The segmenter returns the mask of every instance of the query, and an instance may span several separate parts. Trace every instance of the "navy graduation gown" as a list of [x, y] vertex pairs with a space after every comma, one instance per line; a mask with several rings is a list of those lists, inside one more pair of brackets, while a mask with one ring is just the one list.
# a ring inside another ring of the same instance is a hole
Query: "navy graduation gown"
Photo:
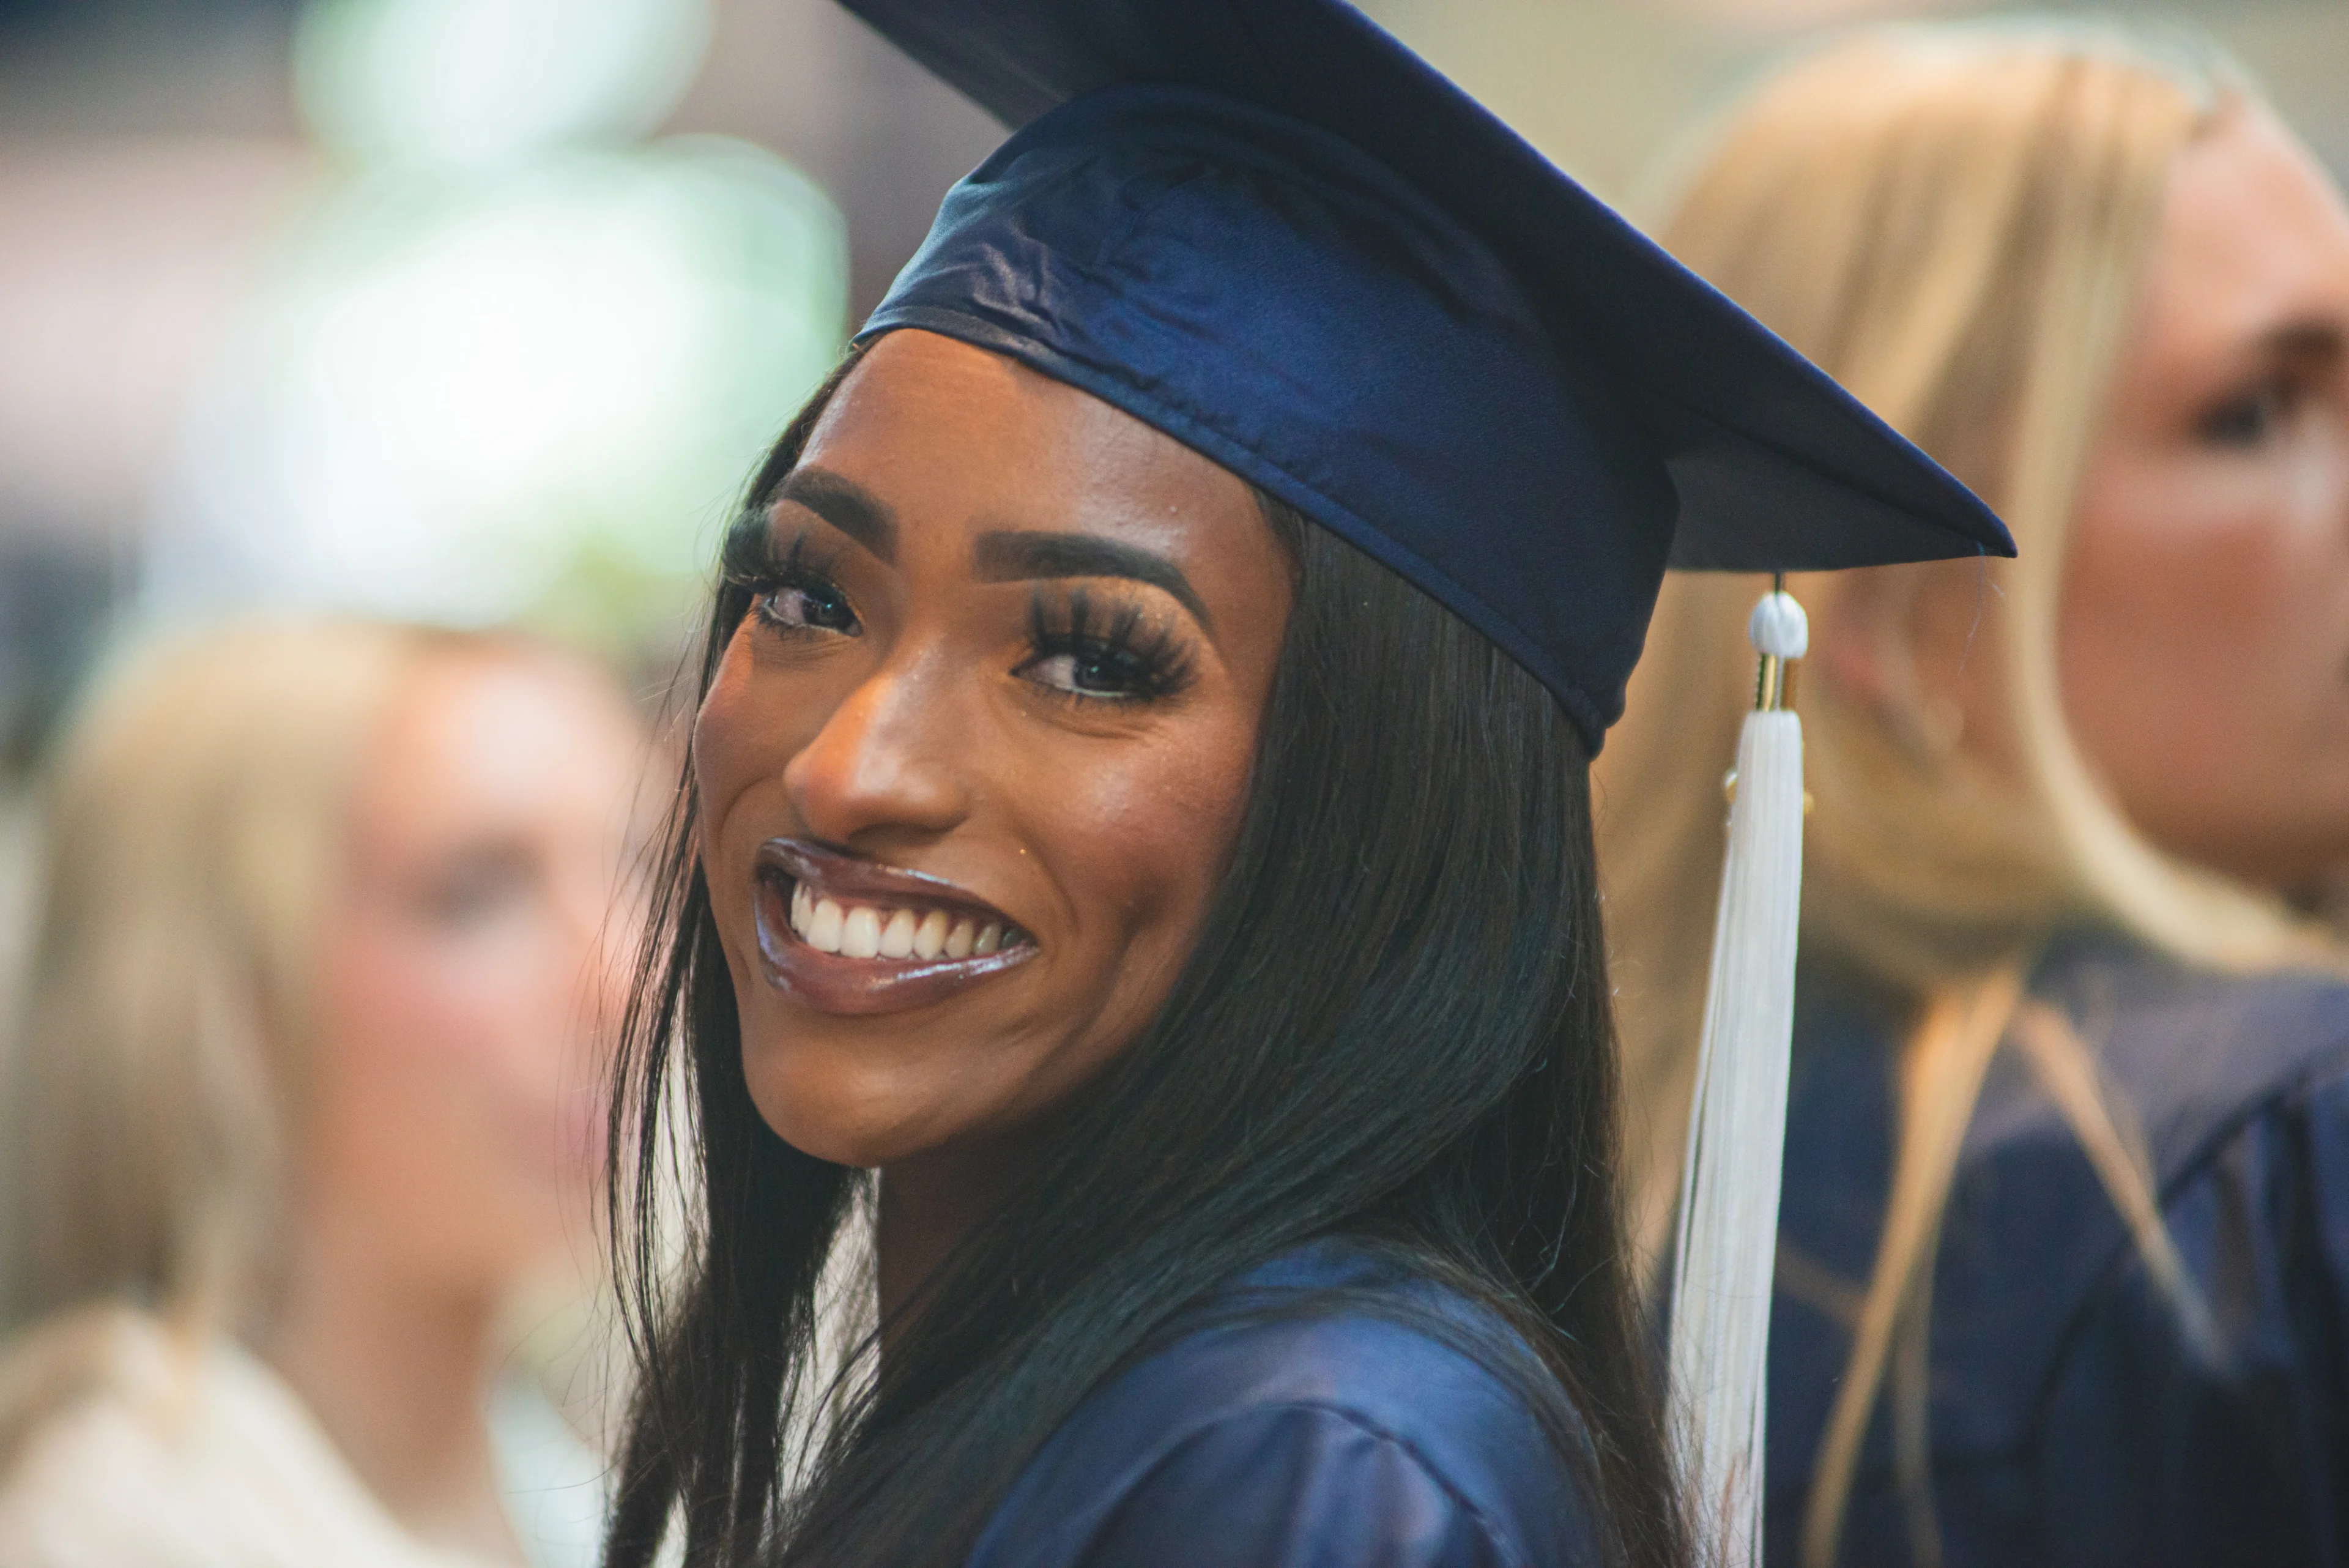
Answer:
[[1331, 1242], [1288, 1254], [1246, 1277], [1237, 1288], [1250, 1292], [1345, 1290], [1350, 1303], [1307, 1317], [1258, 1317], [1185, 1332], [1092, 1393], [1044, 1446], [1010, 1490], [969, 1557], [970, 1568], [1535, 1568], [1599, 1562], [1578, 1489], [1526, 1405], [1478, 1362], [1426, 1331], [1380, 1314], [1380, 1300], [1419, 1306], [1489, 1338], [1496, 1327], [1462, 1299]]
[[[2064, 1010], [2147, 1135], [2165, 1223], [2216, 1324], [2215, 1341], [2194, 1342], [2140, 1262], [2135, 1245], [2066, 1124], [2012, 1051], [1997, 1057], [1967, 1137], [1937, 1260], [1931, 1324], [1930, 1429], [1937, 1529], [1949, 1568], [2349, 1564], [2349, 987], [2308, 975], [2233, 979], [2190, 973], [2111, 937], [2075, 936], [2054, 945], [2032, 979], [2033, 994]], [[1892, 1164], [1890, 1069], [1899, 1024], [1883, 1007], [1806, 971], [1798, 1009], [1768, 1393], [1767, 1563], [1794, 1568], [1815, 1455], [1850, 1350], [1849, 1311], [1872, 1266]], [[1895, 1489], [1885, 1402], [1879, 1397], [1845, 1526], [1841, 1563], [1910, 1563], [1909, 1520]]]

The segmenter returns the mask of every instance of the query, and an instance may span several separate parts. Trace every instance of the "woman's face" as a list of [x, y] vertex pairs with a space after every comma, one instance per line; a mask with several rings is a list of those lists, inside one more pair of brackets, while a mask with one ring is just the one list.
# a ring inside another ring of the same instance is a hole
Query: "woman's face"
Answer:
[[834, 395], [761, 533], [737, 537], [729, 571], [758, 584], [701, 708], [694, 741], [705, 873], [740, 1006], [746, 1079], [762, 1116], [780, 1137], [817, 1158], [864, 1167], [1004, 1150], [1134, 1037], [1163, 1002], [1193, 945], [1233, 842], [1289, 606], [1289, 567], [1249, 490], [1228, 472], [1111, 406], [997, 356], [935, 335], [902, 330], [878, 340]]
[[601, 1153], [599, 1072], [636, 924], [621, 891], [644, 761], [642, 733], [616, 695], [587, 670], [546, 656], [466, 651], [430, 657], [411, 679], [376, 738], [353, 804], [347, 870], [322, 932], [322, 1041], [305, 1131], [305, 1178], [328, 1199], [337, 1222], [365, 1225], [370, 1245], [396, 1268], [459, 1288], [495, 1290], [556, 1255], [585, 1210]]
[[2172, 851], [2257, 882], [2297, 891], [2349, 865], [2349, 209], [2308, 154], [2266, 113], [2233, 112], [2182, 155], [2175, 169], [2133, 340], [2124, 355], [2104, 431], [2092, 453], [2061, 594], [2059, 647], [2062, 689], [2073, 731], [2140, 829]]

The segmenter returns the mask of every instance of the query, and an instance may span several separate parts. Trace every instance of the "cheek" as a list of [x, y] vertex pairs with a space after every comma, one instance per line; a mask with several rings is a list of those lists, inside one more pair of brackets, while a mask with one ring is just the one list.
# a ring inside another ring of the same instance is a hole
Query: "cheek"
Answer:
[[705, 820], [718, 819], [748, 779], [757, 776], [775, 747], [761, 742], [759, 726], [751, 722], [755, 710], [750, 691], [754, 672], [741, 635], [730, 639], [717, 672], [696, 715], [691, 743], [699, 808]]
[[578, 989], [554, 983], [559, 961], [541, 932], [443, 933], [384, 920], [369, 937], [351, 942], [329, 967], [328, 1011], [340, 1037], [367, 1044], [362, 1057], [378, 1075], [429, 1082], [471, 1093], [512, 1092], [557, 1065], [571, 996]]
[[504, 1254], [530, 1249], [586, 1189], [601, 1154], [601, 1132], [583, 966], [543, 933], [479, 933], [471, 940], [382, 920], [332, 940], [322, 971], [322, 1054], [316, 1079], [314, 1158], [325, 1173], [386, 1227], [388, 1246], [409, 1245], [494, 1266]]
[[2092, 472], [2068, 558], [2059, 608], [2059, 674], [2066, 715], [2082, 748], [2137, 826], [2168, 849], [2260, 881], [2284, 875], [2321, 840], [2336, 844], [2349, 795], [2349, 466], [2339, 442], [2302, 442], [2266, 457], [2201, 454], [2106, 463]]
[[[720, 905], [722, 922], [730, 928], [737, 905], [746, 898], [748, 858], [774, 814], [765, 809], [783, 795], [786, 768], [803, 744], [821, 729], [821, 713], [829, 711], [833, 697], [828, 681], [809, 691], [810, 682], [761, 672], [747, 634], [736, 634], [696, 715], [691, 743], [697, 814], [711, 896]], [[794, 715], [818, 715], [805, 723]]]
[[1234, 722], [1184, 727], [1111, 765], [1069, 765], [1049, 774], [1067, 782], [1046, 801], [1047, 812], [1026, 836], [1051, 859], [1053, 878], [1071, 891], [1080, 948], [1102, 992], [1124, 993], [1131, 1012], [1154, 1009], [1189, 950], [1224, 871], [1243, 808], [1255, 738], [1251, 727]]
[[2085, 728], [2158, 727], [2168, 739], [2257, 753], [2274, 742], [2261, 739], [2337, 678], [2344, 608], [2349, 602], [2349, 470], [2302, 452], [2298, 462], [2271, 463], [2204, 456], [2106, 466], [2091, 477], [2066, 568], [2059, 618], [2066, 693]]

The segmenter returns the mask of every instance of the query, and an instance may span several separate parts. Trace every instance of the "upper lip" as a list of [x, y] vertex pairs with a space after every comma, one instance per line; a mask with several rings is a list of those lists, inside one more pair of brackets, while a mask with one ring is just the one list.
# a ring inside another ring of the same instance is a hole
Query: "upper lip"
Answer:
[[978, 923], [994, 921], [1009, 929], [1018, 924], [994, 906], [942, 878], [850, 856], [804, 840], [778, 836], [761, 845], [755, 860], [760, 875], [779, 873], [806, 886], [812, 894], [839, 901], [889, 908], [942, 909], [968, 914]]

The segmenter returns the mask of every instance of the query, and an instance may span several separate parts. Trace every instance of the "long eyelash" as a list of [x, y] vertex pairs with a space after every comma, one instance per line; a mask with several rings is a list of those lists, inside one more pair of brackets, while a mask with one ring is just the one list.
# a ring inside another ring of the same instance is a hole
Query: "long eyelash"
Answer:
[[779, 548], [764, 516], [753, 514], [738, 520], [730, 529], [721, 550], [720, 575], [723, 587], [744, 595], [750, 607], [767, 596], [787, 588], [839, 595], [841, 590], [834, 574], [835, 552], [812, 548], [805, 533], [795, 535], [787, 545]]
[[788, 546], [779, 548], [769, 516], [762, 512], [753, 511], [738, 517], [727, 532], [720, 553], [720, 576], [723, 586], [758, 593], [792, 583], [810, 572], [825, 576], [824, 563], [806, 564], [807, 540], [805, 534], [795, 535]]
[[[1103, 612], [1081, 586], [1062, 596], [1050, 596], [1040, 590], [1030, 597], [1030, 626], [1033, 659], [1041, 659], [1066, 654], [1112, 659], [1123, 667], [1134, 685], [1128, 700], [1154, 701], [1172, 697], [1188, 687], [1194, 675], [1192, 651], [1169, 624], [1146, 622], [1140, 606], [1121, 600]], [[1080, 700], [1105, 700], [1078, 693]]]
[[767, 607], [775, 596], [786, 590], [796, 590], [812, 597], [846, 601], [833, 575], [834, 554], [812, 549], [806, 533], [796, 534], [787, 545], [779, 547], [764, 515], [746, 513], [730, 527], [720, 553], [721, 604], [731, 600], [733, 625], [753, 622], [771, 634], [790, 639], [823, 635], [812, 628], [785, 623]]

